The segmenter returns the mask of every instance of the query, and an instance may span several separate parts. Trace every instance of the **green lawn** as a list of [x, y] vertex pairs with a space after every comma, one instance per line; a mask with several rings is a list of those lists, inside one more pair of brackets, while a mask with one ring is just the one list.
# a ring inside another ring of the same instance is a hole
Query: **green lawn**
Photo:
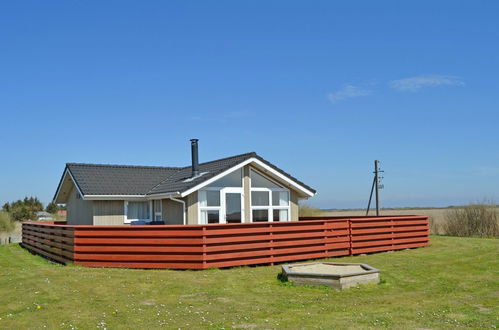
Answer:
[[415, 328], [498, 327], [499, 320], [499, 239], [437, 237], [433, 236], [430, 247], [396, 252], [341, 258], [335, 260], [367, 263], [382, 270], [382, 283], [339, 292], [325, 287], [302, 287], [280, 282], [277, 278], [281, 266], [245, 267], [221, 270], [192, 271], [105, 269], [55, 265], [29, 253], [16, 245], [0, 246], [0, 329], [37, 328], [158, 328], [163, 326], [167, 328], [297, 328]]

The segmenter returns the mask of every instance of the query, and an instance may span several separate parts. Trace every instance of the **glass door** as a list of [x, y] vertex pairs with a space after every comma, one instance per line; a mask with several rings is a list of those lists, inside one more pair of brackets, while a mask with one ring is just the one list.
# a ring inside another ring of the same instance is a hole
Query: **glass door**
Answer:
[[240, 223], [244, 221], [243, 202], [243, 196], [241, 188], [222, 188], [223, 194], [223, 204], [224, 217], [225, 223]]

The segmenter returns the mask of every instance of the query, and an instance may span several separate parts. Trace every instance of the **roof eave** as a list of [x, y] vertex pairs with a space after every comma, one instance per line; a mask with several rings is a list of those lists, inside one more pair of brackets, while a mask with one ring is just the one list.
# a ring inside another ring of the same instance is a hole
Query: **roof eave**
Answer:
[[96, 195], [98, 194], [90, 195], [85, 195], [83, 199], [91, 201], [92, 200], [126, 200], [130, 201], [137, 200], [137, 201], [144, 200], [150, 200], [166, 198], [175, 197], [180, 197], [180, 192], [172, 192], [170, 193], [147, 194], [145, 195], [118, 195], [120, 194], [112, 195]]
[[58, 200], [61, 189], [64, 181], [67, 175], [69, 175], [69, 177], [72, 181], [79, 193], [82, 198], [86, 197], [85, 196], [71, 172], [68, 166], [68, 164], [66, 164], [66, 166], [64, 170], [60, 180], [55, 194], [52, 201], [55, 203]]

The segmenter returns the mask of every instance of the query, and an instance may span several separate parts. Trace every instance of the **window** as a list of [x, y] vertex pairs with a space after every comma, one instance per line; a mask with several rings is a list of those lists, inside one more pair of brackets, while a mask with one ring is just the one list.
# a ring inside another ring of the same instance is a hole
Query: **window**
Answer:
[[156, 221], [162, 221], [162, 201], [160, 200], [153, 200], [154, 219]]
[[211, 183], [204, 188], [198, 191], [199, 210], [200, 222], [202, 224], [223, 223], [242, 222], [243, 215], [242, 202], [242, 193], [243, 195], [242, 182], [243, 178], [242, 173], [242, 169], [238, 169]]
[[212, 224], [219, 223], [220, 221], [220, 211], [218, 210], [201, 210], [201, 223], [206, 224]]
[[142, 202], [130, 201], [125, 201], [126, 218], [127, 216], [125, 223], [129, 223], [133, 221], [151, 221], [150, 212], [150, 203], [146, 201]]
[[253, 222], [282, 221], [289, 221], [290, 208], [289, 197], [289, 190], [282, 187], [268, 178], [254, 170], [250, 170], [251, 188], [251, 213]]
[[208, 187], [214, 187], [218, 188], [227, 187], [242, 187], [242, 169], [238, 169], [213, 182], [208, 185]]
[[253, 222], [268, 222], [269, 220], [268, 213], [268, 209], [253, 209], [252, 212], [252, 216]]
[[198, 191], [198, 195], [200, 210], [200, 219], [201, 224], [205, 224], [220, 223], [221, 207], [221, 203], [220, 196], [221, 194], [219, 189], [213, 188]]
[[254, 170], [250, 170], [251, 187], [254, 188], [271, 188], [282, 189], [282, 187], [276, 183], [267, 178], [255, 171]]
[[254, 206], [269, 206], [269, 195], [268, 191], [253, 191], [251, 192], [252, 204]]

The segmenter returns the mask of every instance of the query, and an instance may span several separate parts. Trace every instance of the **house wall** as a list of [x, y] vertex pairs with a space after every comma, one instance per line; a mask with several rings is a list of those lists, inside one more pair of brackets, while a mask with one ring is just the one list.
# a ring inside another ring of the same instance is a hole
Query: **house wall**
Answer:
[[123, 225], [125, 216], [124, 213], [124, 201], [117, 200], [119, 201], [93, 201], [93, 225]]
[[198, 209], [198, 196], [197, 191], [192, 193], [186, 197], [187, 211], [187, 224], [199, 224]]
[[290, 190], [290, 220], [293, 221], [298, 221], [299, 219], [299, 212], [298, 195], [296, 191]]
[[93, 225], [93, 202], [81, 199], [77, 190], [73, 185], [66, 204], [67, 210], [67, 225]]
[[251, 211], [250, 198], [251, 194], [250, 189], [250, 182], [249, 171], [250, 167], [251, 166], [247, 165], [243, 167], [243, 183], [244, 205], [244, 222], [248, 223], [251, 222]]
[[179, 225], [183, 224], [183, 205], [179, 202], [174, 201], [169, 199], [163, 199], [162, 202], [162, 217], [165, 224], [179, 224]]

